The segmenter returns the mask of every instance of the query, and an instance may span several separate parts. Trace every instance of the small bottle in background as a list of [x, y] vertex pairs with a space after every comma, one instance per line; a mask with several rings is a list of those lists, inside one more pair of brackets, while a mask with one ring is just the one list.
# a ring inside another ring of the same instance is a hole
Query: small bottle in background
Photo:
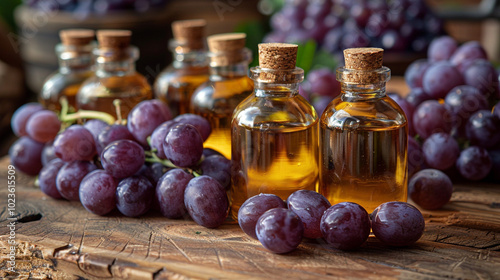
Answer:
[[246, 38], [246, 34], [242, 33], [230, 33], [209, 36], [207, 40], [209, 48], [210, 66], [210, 80], [197, 88], [191, 99], [191, 104], [192, 112], [202, 116], [210, 122], [212, 130], [210, 137], [204, 143], [204, 147], [214, 149], [221, 153], [227, 158], [231, 159], [231, 123], [232, 115], [236, 106], [253, 92], [253, 82], [248, 76], [248, 65], [251, 60], [251, 51], [245, 47]]
[[344, 50], [345, 66], [337, 69], [337, 79], [341, 84], [341, 95], [335, 98], [324, 111], [320, 121], [320, 178], [319, 191], [333, 204], [346, 201], [358, 203], [370, 213], [380, 204], [390, 201], [407, 201], [407, 145], [408, 129], [406, 117], [398, 104], [386, 95], [385, 86], [390, 77], [390, 69], [382, 66], [383, 50], [378, 48], [355, 48]]
[[95, 34], [94, 30], [86, 29], [69, 29], [65, 30], [61, 30], [59, 34], [61, 41], [55, 48], [58, 57], [59, 65], [58, 71], [49, 76], [46, 80], [39, 95], [39, 102], [45, 107], [50, 110], [56, 111], [60, 111], [61, 108], [60, 101], [61, 96], [66, 98], [70, 107], [76, 108], [76, 95], [81, 86], [84, 81], [93, 75], [93, 68], [94, 60], [92, 54], [93, 50], [96, 46], [94, 42]]
[[153, 87], [155, 98], [159, 99], [167, 103], [174, 117], [175, 116], [190, 112], [190, 102], [192, 94], [197, 87], [208, 80], [209, 72], [208, 60], [206, 54], [205, 34], [206, 20], [185, 20], [172, 22], [172, 29], [174, 37], [170, 42], [169, 47], [173, 55], [173, 62], [164, 70], [157, 77]]
[[120, 100], [121, 118], [126, 118], [131, 109], [139, 102], [153, 98], [151, 88], [144, 76], [136, 72], [135, 63], [139, 56], [139, 51], [137, 47], [130, 45], [131, 31], [127, 30], [98, 30], [97, 35], [99, 46], [94, 52], [96, 59], [96, 68], [95, 75], [86, 80], [80, 89], [77, 95], [77, 105], [79, 109], [93, 110], [105, 112], [115, 116], [117, 111], [113, 103], [115, 99]]
[[268, 193], [275, 194], [285, 200], [293, 192], [301, 189], [316, 190], [318, 181], [318, 117], [314, 108], [298, 93], [299, 83], [304, 79], [304, 71], [296, 67], [297, 45], [273, 43], [269, 44], [259, 44], [259, 67], [252, 67], [250, 76], [254, 81], [254, 93], [237, 106], [232, 119], [232, 184], [230, 192], [231, 208], [231, 216], [236, 219], [240, 207], [247, 198], [262, 193]]

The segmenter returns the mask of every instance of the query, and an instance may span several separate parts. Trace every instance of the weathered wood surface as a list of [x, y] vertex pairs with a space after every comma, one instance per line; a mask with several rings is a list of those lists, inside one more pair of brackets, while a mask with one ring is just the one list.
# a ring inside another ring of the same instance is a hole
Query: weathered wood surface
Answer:
[[[33, 179], [16, 173], [16, 211], [19, 215], [16, 229], [18, 278], [55, 279], [101, 279], [105, 278], [128, 279], [381, 279], [500, 279], [500, 185], [489, 184], [456, 186], [452, 201], [440, 211], [423, 212], [426, 219], [426, 229], [424, 235], [415, 245], [405, 248], [393, 248], [385, 246], [372, 237], [358, 250], [346, 252], [331, 249], [321, 240], [306, 240], [293, 252], [281, 255], [268, 252], [259, 243], [245, 235], [236, 224], [228, 222], [218, 229], [206, 229], [188, 220], [170, 220], [154, 214], [139, 218], [127, 218], [116, 212], [104, 217], [89, 214], [79, 203], [48, 198], [33, 185]], [[10, 276], [6, 272], [8, 224], [6, 206], [6, 168], [9, 160], [4, 158], [0, 163], [0, 270], [0, 278]]]

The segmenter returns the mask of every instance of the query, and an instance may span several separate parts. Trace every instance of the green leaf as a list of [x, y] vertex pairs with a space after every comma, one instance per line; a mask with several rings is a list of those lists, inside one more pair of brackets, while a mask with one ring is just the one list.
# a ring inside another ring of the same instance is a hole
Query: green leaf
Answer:
[[303, 44], [299, 44], [297, 56], [297, 61], [296, 65], [304, 70], [306, 74], [311, 68], [313, 64], [313, 60], [316, 52], [317, 45], [315, 41], [314, 40], [310, 40]]

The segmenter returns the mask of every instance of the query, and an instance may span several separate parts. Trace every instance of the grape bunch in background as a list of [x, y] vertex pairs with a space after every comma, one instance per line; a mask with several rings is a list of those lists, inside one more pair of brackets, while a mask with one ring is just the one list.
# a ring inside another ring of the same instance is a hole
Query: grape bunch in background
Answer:
[[226, 193], [230, 182], [230, 161], [217, 152], [209, 149], [203, 149], [203, 143], [211, 133], [211, 127], [207, 120], [200, 116], [192, 114], [180, 115], [173, 119], [167, 105], [156, 99], [140, 102], [129, 114], [125, 125], [121, 120], [116, 121], [107, 114], [99, 112], [91, 112], [93, 117], [101, 117], [108, 122], [93, 118], [80, 125], [73, 123], [89, 111], [72, 113], [68, 113], [64, 106], [59, 115], [54, 112], [44, 109], [39, 103], [29, 103], [20, 107], [12, 117], [11, 124], [14, 133], [20, 137], [9, 149], [10, 162], [19, 170], [29, 175], [38, 175], [38, 183], [42, 191], [50, 197], [78, 201], [90, 212], [99, 215], [105, 215], [117, 208], [124, 216], [134, 217], [143, 215], [152, 208], [168, 218], [191, 218], [200, 225], [211, 228], [220, 226], [227, 216], [229, 203]]
[[338, 53], [347, 48], [362, 47], [380, 47], [388, 51], [408, 51], [420, 53], [425, 51], [432, 38], [443, 34], [443, 25], [441, 20], [434, 15], [423, 0], [397, 0], [353, 1], [325, 0], [312, 1], [304, 0], [290, 0], [285, 2], [283, 8], [272, 16], [271, 21], [272, 32], [267, 35], [264, 41], [272, 42], [302, 43], [312, 39], [325, 50], [333, 54]]
[[66, 0], [62, 1], [48, 0], [23, 0], [24, 4], [32, 8], [44, 11], [65, 11], [84, 16], [91, 14], [107, 14], [118, 11], [130, 11], [145, 12], [164, 7], [167, 4], [168, 0]]

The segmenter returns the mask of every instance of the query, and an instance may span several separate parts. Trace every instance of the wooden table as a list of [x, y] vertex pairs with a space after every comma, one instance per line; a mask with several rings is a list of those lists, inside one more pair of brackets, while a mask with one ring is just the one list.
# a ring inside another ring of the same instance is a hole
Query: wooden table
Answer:
[[[34, 186], [33, 179], [17, 172], [16, 177], [16, 201], [15, 210], [18, 214], [15, 235], [18, 246], [16, 257], [16, 265], [19, 270], [19, 279], [26, 279], [30, 273], [33, 279], [98, 279], [106, 278], [129, 279], [337, 279], [341, 278], [360, 279], [500, 279], [500, 186], [491, 184], [469, 185], [456, 185], [452, 201], [439, 211], [423, 212], [426, 219], [426, 230], [421, 239], [412, 246], [404, 248], [392, 248], [383, 245], [372, 236], [359, 250], [345, 252], [331, 249], [323, 240], [306, 240], [293, 252], [281, 255], [268, 252], [261, 244], [245, 235], [236, 224], [229, 222], [216, 229], [206, 229], [189, 220], [170, 220], [154, 214], [139, 218], [128, 218], [116, 213], [102, 217], [87, 212], [79, 203], [50, 199]], [[0, 160], [0, 209], [0, 278], [6, 277], [7, 242], [9, 234], [6, 206], [7, 194], [6, 182], [8, 158]]]

